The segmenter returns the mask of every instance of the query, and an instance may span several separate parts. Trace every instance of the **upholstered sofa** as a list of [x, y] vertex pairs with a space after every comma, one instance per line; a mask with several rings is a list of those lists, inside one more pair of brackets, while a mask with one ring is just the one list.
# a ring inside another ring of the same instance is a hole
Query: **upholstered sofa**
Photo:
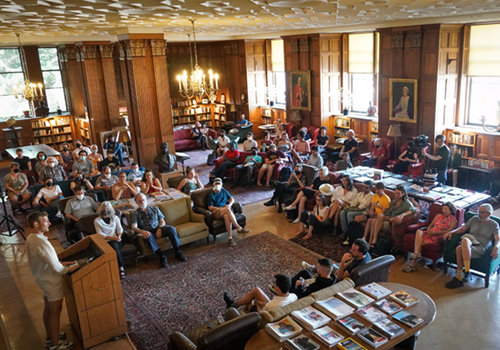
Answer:
[[[185, 129], [179, 129], [174, 131], [174, 143], [176, 151], [184, 151], [196, 149], [201, 148], [201, 145], [197, 141], [197, 140], [192, 138], [191, 131], [190, 127]], [[214, 130], [209, 130], [208, 135], [215, 139], [217, 138], [217, 132]]]

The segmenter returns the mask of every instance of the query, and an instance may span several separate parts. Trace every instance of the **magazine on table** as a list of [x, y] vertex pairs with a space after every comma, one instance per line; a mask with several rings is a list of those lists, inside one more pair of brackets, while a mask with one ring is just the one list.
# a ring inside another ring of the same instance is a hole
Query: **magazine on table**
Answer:
[[389, 337], [391, 339], [400, 335], [404, 333], [405, 332], [403, 328], [388, 319], [384, 319], [374, 323], [373, 326]]
[[348, 338], [342, 341], [337, 344], [337, 347], [342, 350], [367, 350], [366, 348], [362, 346], [351, 338]]
[[372, 347], [376, 348], [384, 344], [388, 341], [387, 337], [384, 336], [373, 328], [369, 328], [359, 332], [357, 336]]
[[416, 316], [406, 311], [400, 311], [400, 312], [394, 315], [393, 318], [407, 325], [412, 328], [423, 322], [423, 319]]
[[373, 305], [368, 306], [357, 311], [356, 311], [358, 314], [369, 322], [372, 323], [376, 322], [387, 317], [385, 313], [381, 311]]
[[316, 350], [320, 349], [320, 345], [311, 340], [310, 338], [304, 335], [300, 335], [292, 339], [288, 339], [284, 342], [286, 347], [291, 349], [292, 350]]
[[309, 306], [301, 310], [292, 312], [291, 315], [294, 320], [295, 320], [305, 328], [310, 331], [316, 328], [322, 327], [330, 322], [331, 318], [327, 316], [323, 313], [317, 310], [310, 306]]
[[402, 307], [397, 303], [389, 299], [381, 299], [373, 304], [381, 310], [390, 315], [392, 315], [402, 310]]
[[360, 292], [354, 289], [351, 289], [344, 292], [337, 293], [337, 296], [345, 301], [350, 305], [357, 309], [359, 309], [365, 307], [374, 302], [374, 299], [373, 299], [367, 295]]
[[284, 342], [285, 340], [293, 337], [301, 333], [302, 329], [298, 324], [291, 319], [291, 317], [287, 316], [281, 320], [273, 323], [268, 323], [265, 328], [268, 333], [274, 338], [280, 342]]
[[402, 290], [392, 294], [391, 295], [390, 297], [397, 302], [406, 307], [412, 306], [418, 302], [418, 298], [417, 298]]
[[331, 347], [335, 345], [340, 341], [344, 339], [344, 338], [345, 337], [338, 333], [328, 326], [327, 326], [317, 329], [312, 332], [313, 336], [320, 340], [322, 343], [329, 347]]
[[342, 301], [334, 297], [329, 298], [323, 301], [319, 301], [315, 302], [314, 306], [320, 310], [324, 312], [329, 316], [334, 319], [342, 318], [351, 314], [355, 310], [353, 308]]
[[360, 331], [366, 328], [366, 326], [362, 323], [354, 318], [350, 316], [346, 316], [346, 317], [337, 320], [338, 324], [339, 324], [344, 327], [346, 331], [352, 335], [356, 334]]
[[383, 298], [391, 294], [392, 292], [388, 289], [374, 282], [360, 288], [363, 292], [374, 298], [378, 300], [379, 299]]

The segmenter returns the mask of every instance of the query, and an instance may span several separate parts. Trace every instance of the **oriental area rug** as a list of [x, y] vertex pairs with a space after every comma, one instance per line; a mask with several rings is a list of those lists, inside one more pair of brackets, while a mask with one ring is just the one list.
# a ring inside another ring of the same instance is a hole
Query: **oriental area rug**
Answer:
[[326, 257], [330, 259], [334, 262], [339, 263], [344, 253], [348, 252], [351, 248], [348, 246], [343, 246], [342, 244], [343, 240], [339, 236], [335, 236], [335, 237], [330, 234], [323, 235], [313, 235], [311, 239], [305, 240], [302, 239], [303, 235], [291, 239], [290, 241], [295, 243], [301, 246], [322, 256]]
[[232, 248], [224, 244], [213, 249], [194, 256], [184, 263], [173, 262], [168, 268], [144, 272], [129, 276], [122, 282], [122, 286], [126, 315], [129, 325], [131, 339], [140, 350], [154, 350], [167, 349], [170, 334], [176, 331], [184, 332], [204, 322], [213, 320], [219, 315], [224, 315], [226, 307], [223, 298], [223, 292], [227, 290], [232, 298], [240, 297], [255, 287], [261, 287], [268, 296], [273, 297], [267, 286], [273, 282], [275, 274], [280, 273], [292, 276], [300, 270], [302, 261], [314, 263], [320, 256], [296, 244], [281, 238], [269, 232], [265, 232], [240, 241], [237, 246]]

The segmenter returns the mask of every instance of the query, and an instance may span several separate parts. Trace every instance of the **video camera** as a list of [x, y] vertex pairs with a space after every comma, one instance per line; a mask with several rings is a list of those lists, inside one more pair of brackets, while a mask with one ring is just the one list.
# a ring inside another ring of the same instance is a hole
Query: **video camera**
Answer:
[[428, 136], [427, 136], [423, 134], [420, 135], [415, 137], [411, 137], [406, 140], [413, 142], [415, 148], [421, 150], [431, 145], [430, 144], [428, 141], [429, 140]]

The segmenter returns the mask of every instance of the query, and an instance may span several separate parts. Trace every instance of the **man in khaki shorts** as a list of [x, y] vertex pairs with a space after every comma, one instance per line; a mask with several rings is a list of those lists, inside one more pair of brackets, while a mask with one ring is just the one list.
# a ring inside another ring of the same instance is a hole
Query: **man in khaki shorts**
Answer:
[[26, 241], [26, 248], [29, 266], [35, 278], [37, 284], [43, 292], [44, 306], [43, 319], [47, 337], [44, 345], [51, 350], [66, 350], [74, 347], [74, 343], [63, 341], [66, 337], [66, 332], [59, 333], [60, 317], [64, 297], [63, 280], [63, 275], [74, 271], [79, 268], [76, 262], [60, 262], [54, 248], [48, 240], [44, 233], [49, 231], [50, 223], [46, 212], [35, 211], [28, 216], [28, 222], [31, 232]]

